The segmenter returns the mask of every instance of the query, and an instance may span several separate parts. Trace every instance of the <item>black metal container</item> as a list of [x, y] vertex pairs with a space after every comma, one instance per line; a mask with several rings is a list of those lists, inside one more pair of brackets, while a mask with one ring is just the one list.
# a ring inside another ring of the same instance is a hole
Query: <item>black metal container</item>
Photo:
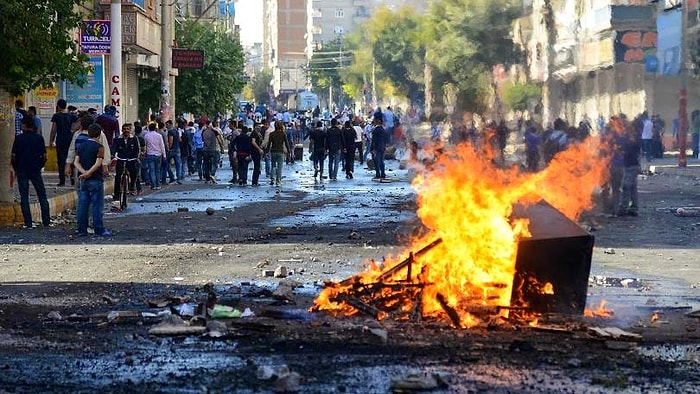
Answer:
[[585, 309], [588, 283], [594, 242], [594, 237], [554, 208], [545, 202], [534, 205], [514, 207], [513, 218], [527, 218], [530, 222], [529, 229], [533, 237], [522, 239], [519, 243], [511, 302], [511, 306], [528, 308], [537, 312], [548, 313], [582, 314]]

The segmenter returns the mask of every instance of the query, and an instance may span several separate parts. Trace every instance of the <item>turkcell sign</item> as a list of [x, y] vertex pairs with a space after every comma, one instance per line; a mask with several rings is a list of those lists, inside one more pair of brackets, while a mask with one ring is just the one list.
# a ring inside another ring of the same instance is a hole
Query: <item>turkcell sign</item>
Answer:
[[83, 53], [91, 55], [101, 55], [110, 53], [111, 31], [110, 20], [84, 20], [85, 25], [80, 34], [80, 43]]

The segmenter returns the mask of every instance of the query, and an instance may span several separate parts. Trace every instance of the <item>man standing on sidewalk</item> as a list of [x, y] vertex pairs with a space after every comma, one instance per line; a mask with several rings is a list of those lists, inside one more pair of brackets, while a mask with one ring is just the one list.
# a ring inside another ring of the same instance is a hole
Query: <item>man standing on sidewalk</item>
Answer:
[[36, 132], [35, 125], [33, 117], [28, 115], [23, 117], [21, 125], [22, 130], [22, 134], [16, 136], [12, 147], [11, 162], [17, 178], [20, 200], [21, 210], [23, 215], [25, 228], [32, 228], [33, 224], [29, 201], [29, 182], [31, 182], [36, 192], [40, 205], [42, 222], [44, 227], [50, 226], [50, 218], [49, 205], [41, 171], [46, 162], [46, 153], [45, 142], [42, 136]]

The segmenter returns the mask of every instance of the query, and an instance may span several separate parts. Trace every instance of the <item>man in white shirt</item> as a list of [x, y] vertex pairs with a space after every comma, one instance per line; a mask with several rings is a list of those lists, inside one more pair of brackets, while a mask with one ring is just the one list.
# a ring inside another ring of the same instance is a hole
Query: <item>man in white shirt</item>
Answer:
[[648, 116], [645, 111], [644, 115], [645, 117], [642, 124], [641, 143], [642, 141], [642, 150], [645, 155], [648, 162], [651, 162], [653, 157], [652, 152], [653, 125], [653, 123], [649, 116]]
[[353, 123], [353, 130], [354, 128], [356, 134], [355, 141], [355, 150], [359, 153], [360, 163], [361, 165], [364, 164], [363, 145], [363, 129], [359, 126], [358, 121], [359, 120], [355, 120]]

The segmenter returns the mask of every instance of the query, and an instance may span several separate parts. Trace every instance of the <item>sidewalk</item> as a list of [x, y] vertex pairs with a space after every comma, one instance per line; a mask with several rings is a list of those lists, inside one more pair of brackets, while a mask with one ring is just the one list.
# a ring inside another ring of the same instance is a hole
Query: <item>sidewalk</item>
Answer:
[[[70, 210], [75, 208], [77, 204], [77, 190], [67, 182], [67, 186], [57, 187], [59, 177], [57, 171], [46, 171], [42, 174], [48, 198], [50, 214], [54, 216], [66, 210]], [[23, 218], [19, 201], [20, 197], [16, 182], [12, 190], [15, 196], [15, 202], [12, 204], [0, 204], [0, 226], [10, 226], [23, 223]], [[35, 222], [40, 221], [41, 213], [34, 189], [30, 182], [29, 186], [30, 194], [30, 208]], [[105, 196], [113, 192], [113, 178], [110, 178], [105, 184]]]
[[678, 162], [678, 156], [667, 156], [661, 159], [655, 159], [649, 162], [642, 158], [642, 171], [648, 171], [655, 174], [661, 174], [681, 176], [696, 177], [700, 178], [700, 159], [696, 159], [689, 157], [687, 159], [687, 163], [686, 167], [679, 167]]
[[[54, 216], [66, 210], [76, 209], [77, 201], [77, 192], [73, 186], [58, 187], [58, 172], [54, 171], [43, 172], [44, 182], [47, 192], [51, 215]], [[700, 160], [688, 158], [686, 167], [678, 167], [678, 156], [669, 156], [662, 159], [655, 159], [651, 162], [642, 159], [642, 171], [648, 171], [655, 174], [660, 174], [700, 178]], [[23, 223], [23, 218], [20, 207], [18, 190], [15, 183], [13, 190], [15, 197], [15, 204], [0, 204], [0, 226], [9, 226]], [[36, 222], [40, 217], [40, 209], [34, 189], [30, 183], [30, 198], [32, 215]], [[113, 193], [113, 177], [105, 182], [105, 196]]]

